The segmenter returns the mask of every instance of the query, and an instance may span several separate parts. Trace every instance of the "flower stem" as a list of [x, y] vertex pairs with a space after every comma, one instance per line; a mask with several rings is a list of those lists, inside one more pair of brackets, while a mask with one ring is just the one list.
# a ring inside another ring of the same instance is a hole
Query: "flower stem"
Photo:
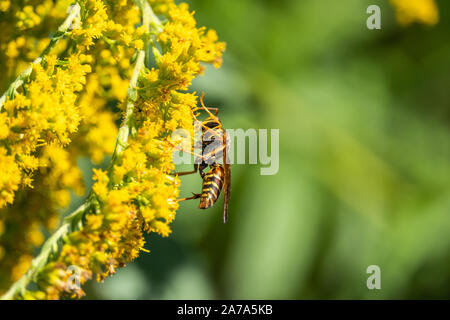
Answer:
[[58, 30], [51, 38], [50, 42], [38, 58], [33, 61], [28, 68], [23, 71], [11, 84], [5, 92], [0, 98], [0, 112], [2, 109], [3, 105], [6, 101], [7, 97], [13, 97], [17, 93], [16, 91], [30, 76], [33, 70], [33, 66], [41, 62], [42, 60], [51, 50], [73, 25], [74, 19], [80, 19], [80, 6], [77, 2], [69, 7], [68, 11], [68, 15], [64, 22], [59, 26]]
[[[144, 50], [139, 50], [137, 56], [136, 63], [129, 84], [127, 98], [127, 104], [124, 119], [117, 135], [115, 150], [112, 157], [111, 165], [120, 157], [127, 145], [128, 139], [133, 125], [132, 121], [135, 103], [137, 98], [137, 82], [140, 74], [145, 65], [145, 59], [148, 54], [147, 48], [148, 44], [147, 42]], [[160, 32], [162, 31], [162, 24], [159, 19], [154, 13], [149, 4], [146, 0], [134, 0], [134, 1], [141, 11], [143, 16], [143, 25], [147, 26], [147, 30], [156, 29], [155, 31]]]
[[32, 260], [31, 264], [27, 272], [17, 281], [12, 285], [9, 289], [0, 299], [3, 300], [9, 300], [14, 298], [18, 294], [23, 292], [30, 281], [35, 280], [35, 277], [47, 262], [50, 254], [56, 251], [58, 247], [58, 243], [62, 238], [65, 235], [71, 230], [73, 223], [77, 221], [90, 206], [89, 201], [87, 201], [64, 219], [62, 224], [54, 233], [50, 238], [48, 238], [42, 247], [40, 254]]

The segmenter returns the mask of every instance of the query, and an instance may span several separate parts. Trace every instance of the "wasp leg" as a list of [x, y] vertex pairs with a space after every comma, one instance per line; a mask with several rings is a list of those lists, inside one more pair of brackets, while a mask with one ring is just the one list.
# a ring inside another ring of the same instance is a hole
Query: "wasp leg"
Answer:
[[194, 164], [194, 169], [191, 171], [175, 172], [174, 172], [169, 175], [178, 176], [182, 176], [196, 173], [198, 170], [198, 164]]
[[[200, 99], [201, 104], [203, 109], [208, 113], [211, 118], [218, 122], [219, 122], [219, 120], [217, 116], [219, 110], [217, 109], [219, 108], [207, 108], [204, 104], [203, 100], [204, 96], [204, 92], [202, 92], [202, 95]], [[209, 111], [211, 110], [215, 110], [215, 114], [214, 115]]]
[[196, 194], [194, 192], [192, 197], [181, 198], [176, 200], [178, 202], [182, 201], [189, 200], [197, 199], [201, 197], [201, 194]]
[[201, 125], [203, 129], [204, 129], [212, 135], [213, 135], [219, 138], [222, 138], [223, 134], [218, 133], [213, 130], [215, 129], [219, 129], [223, 128], [221, 126], [217, 126], [213, 128], [211, 128], [203, 124], [203, 122], [202, 121]]
[[[182, 151], [193, 155], [202, 161], [206, 161], [212, 154], [217, 153], [221, 151], [226, 147], [224, 146], [222, 146], [204, 155], [198, 154], [194, 152], [186, 150], [184, 150], [177, 146], [169, 142], [172, 146], [174, 148], [180, 151]], [[220, 137], [219, 135], [216, 136]]]
[[218, 117], [217, 116], [219, 111], [219, 108], [211, 107], [205, 107], [203, 108], [210, 111], [213, 110], [214, 112], [214, 116]]
[[213, 150], [210, 152], [204, 155], [203, 156], [204, 159], [206, 159], [205, 161], [206, 163], [208, 158], [209, 159], [212, 155], [220, 152], [224, 150], [225, 148], [225, 146], [221, 145], [223, 146], [218, 147], [217, 149]]
[[[198, 121], [196, 114], [195, 116], [194, 110], [191, 109], [190, 110], [191, 114], [194, 119], [194, 120], [198, 122], [199, 120]], [[196, 112], [198, 109], [195, 110]]]
[[185, 150], [181, 148], [176, 145], [175, 145], [169, 141], [167, 142], [174, 148], [180, 151], [181, 151], [191, 154], [200, 159], [203, 159], [203, 156], [194, 152], [186, 150]]
[[[194, 112], [203, 109], [207, 111], [209, 115], [210, 114], [211, 114], [210, 110], [214, 111], [214, 117], [211, 117], [216, 120], [219, 112], [219, 108], [213, 107], [206, 107], [203, 102], [203, 100], [201, 100], [202, 108], [195, 107], [195, 111], [191, 109], [191, 114], [195, 120], [200, 121], [197, 119], [197, 115]], [[203, 94], [201, 99], [203, 99], [204, 92]]]
[[[207, 112], [211, 119], [215, 120], [216, 122], [220, 123], [220, 121], [217, 116], [218, 115], [219, 109], [217, 108], [209, 108], [205, 106], [203, 100], [204, 96], [204, 92], [202, 92], [202, 95], [200, 99], [201, 104], [203, 109]], [[208, 127], [203, 124], [203, 122], [198, 120], [193, 110], [191, 108], [191, 115], [193, 116], [194, 120], [201, 123], [202, 128], [212, 132], [212, 134], [218, 137], [222, 137]], [[214, 110], [215, 112], [214, 116], [210, 111], [210, 110]]]

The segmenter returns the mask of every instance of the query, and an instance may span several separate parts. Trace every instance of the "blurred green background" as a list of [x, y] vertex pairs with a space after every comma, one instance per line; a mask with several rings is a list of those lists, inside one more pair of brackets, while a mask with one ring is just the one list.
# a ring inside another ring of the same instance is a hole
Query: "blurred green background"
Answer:
[[[86, 290], [90, 299], [309, 299], [450, 298], [450, 41], [450, 1], [437, 1], [440, 11], [440, 21], [434, 28], [416, 24], [406, 27], [399, 26], [388, 1], [368, 0], [276, 0], [198, 0], [189, 2], [200, 24], [216, 29], [227, 46], [223, 67], [218, 70], [210, 69], [194, 82], [194, 90], [205, 91], [207, 105], [221, 107], [221, 118], [226, 128], [280, 128], [280, 170], [276, 176], [260, 176], [260, 165], [233, 165], [232, 170], [232, 188], [229, 224], [222, 224], [223, 197], [213, 208], [205, 211], [197, 209], [198, 200], [182, 203], [173, 226], [173, 233], [168, 239], [151, 234], [146, 247], [151, 250], [101, 284], [92, 282]], [[382, 30], [366, 29], [366, 9], [371, 3], [381, 6]], [[378, 265], [381, 269], [381, 290], [367, 290], [368, 265]], [[197, 175], [182, 177], [182, 195], [200, 191], [201, 179]]]

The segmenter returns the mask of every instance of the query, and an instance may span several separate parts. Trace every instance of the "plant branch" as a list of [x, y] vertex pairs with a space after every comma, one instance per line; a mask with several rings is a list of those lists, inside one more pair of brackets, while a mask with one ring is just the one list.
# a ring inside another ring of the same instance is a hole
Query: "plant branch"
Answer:
[[[117, 135], [115, 150], [113, 154], [110, 169], [115, 161], [120, 157], [127, 145], [130, 132], [133, 126], [133, 117], [135, 104], [137, 97], [137, 82], [140, 74], [145, 65], [145, 58], [148, 53], [147, 49], [148, 43], [146, 43], [146, 49], [138, 51], [135, 67], [129, 84], [127, 98], [127, 104], [124, 119]], [[134, 1], [141, 11], [143, 16], [143, 25], [147, 26], [147, 30], [156, 29], [155, 31], [159, 32], [162, 31], [162, 24], [159, 19], [155, 14], [146, 0], [134, 0]]]
[[62, 238], [65, 235], [69, 232], [74, 224], [84, 213], [90, 206], [89, 200], [87, 201], [64, 219], [62, 224], [54, 233], [50, 238], [48, 238], [42, 247], [40, 254], [32, 260], [31, 264], [28, 270], [19, 280], [15, 282], [1, 298], [1, 300], [9, 300], [14, 298], [18, 294], [23, 292], [30, 281], [35, 280], [35, 278], [39, 272], [46, 264], [51, 253], [55, 252], [58, 248], [58, 243]]

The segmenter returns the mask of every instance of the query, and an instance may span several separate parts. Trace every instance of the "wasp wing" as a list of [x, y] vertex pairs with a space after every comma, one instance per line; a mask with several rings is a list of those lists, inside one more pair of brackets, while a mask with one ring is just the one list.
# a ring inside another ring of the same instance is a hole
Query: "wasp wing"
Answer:
[[228, 219], [228, 206], [230, 197], [231, 187], [231, 176], [230, 161], [228, 157], [228, 153], [229, 141], [228, 136], [225, 129], [223, 136], [224, 144], [223, 155], [224, 175], [224, 215], [223, 220], [224, 218], [224, 223], [226, 223]]

